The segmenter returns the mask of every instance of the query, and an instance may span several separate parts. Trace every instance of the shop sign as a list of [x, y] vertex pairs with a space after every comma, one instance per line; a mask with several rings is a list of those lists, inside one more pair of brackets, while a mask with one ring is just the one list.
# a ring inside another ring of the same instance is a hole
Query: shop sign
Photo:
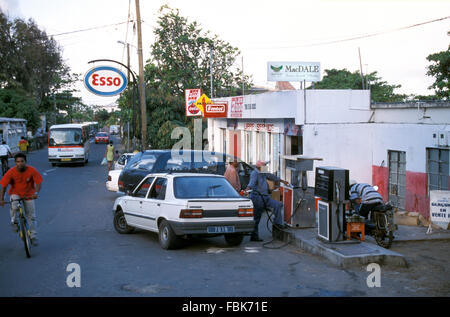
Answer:
[[226, 118], [227, 116], [227, 103], [216, 103], [212, 104], [207, 104], [205, 107], [204, 117], [209, 118]]
[[119, 94], [126, 89], [127, 85], [127, 78], [123, 72], [118, 69], [114, 67], [108, 66], [99, 66], [93, 68], [86, 72], [85, 76], [83, 81], [86, 88], [91, 92], [97, 95], [107, 97], [114, 96]]
[[448, 228], [450, 221], [450, 191], [436, 190], [431, 190], [430, 193], [430, 214], [431, 222], [434, 223], [444, 229]]
[[201, 116], [202, 114], [200, 110], [195, 105], [196, 101], [201, 97], [201, 89], [186, 89], [185, 92], [185, 100], [186, 112], [186, 116]]
[[312, 82], [316, 82], [320, 81], [320, 62], [267, 62], [267, 81], [282, 81], [299, 82], [303, 81]]
[[247, 131], [265, 132], [274, 133], [279, 133], [279, 128], [274, 125], [275, 124], [259, 123], [254, 123], [248, 122], [244, 124], [244, 130]]
[[242, 118], [243, 106], [243, 97], [241, 96], [237, 96], [239, 97], [233, 97], [232, 96], [231, 101], [230, 118]]

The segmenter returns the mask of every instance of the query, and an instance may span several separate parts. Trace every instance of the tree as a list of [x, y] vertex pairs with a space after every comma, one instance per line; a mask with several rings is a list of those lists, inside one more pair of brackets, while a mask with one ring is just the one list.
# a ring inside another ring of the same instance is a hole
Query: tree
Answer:
[[[325, 75], [322, 80], [314, 84], [314, 89], [362, 89], [362, 83], [361, 76], [359, 71], [351, 72], [346, 69], [339, 70], [335, 69], [328, 70], [325, 70]], [[395, 94], [394, 90], [401, 87], [401, 85], [390, 85], [386, 82], [381, 80], [381, 78], [377, 77], [377, 72], [373, 72], [366, 75], [365, 81], [367, 80], [370, 86], [371, 96], [372, 101], [377, 102], [396, 102], [405, 101], [408, 96], [403, 94]]]
[[147, 88], [147, 112], [149, 116], [148, 136], [147, 141], [154, 148], [169, 148], [177, 141], [170, 139], [171, 129], [178, 126], [186, 126], [192, 129], [192, 118], [185, 118], [184, 90], [191, 88], [201, 88], [204, 93], [211, 97], [210, 84], [210, 53], [213, 52], [213, 75], [214, 97], [237, 95], [241, 93], [242, 81], [246, 89], [251, 86], [250, 78], [246, 75], [243, 79], [241, 70], [233, 66], [239, 53], [238, 49], [223, 41], [207, 32], [203, 31], [196, 22], [190, 22], [185, 18], [179, 15], [179, 11], [163, 5], [159, 11], [158, 25], [155, 29], [155, 41], [151, 48], [151, 56], [146, 65], [144, 75]]
[[33, 130], [37, 129], [40, 125], [40, 115], [37, 109], [36, 101], [28, 96], [23, 90], [17, 89], [0, 89], [0, 117], [18, 118], [22, 118], [27, 120], [27, 127]]
[[447, 50], [432, 54], [430, 54], [426, 59], [434, 64], [428, 66], [427, 75], [435, 77], [435, 82], [428, 88], [435, 89], [435, 92], [437, 99], [449, 100], [450, 96], [450, 85], [449, 81], [450, 65], [450, 45]]
[[60, 109], [54, 107], [55, 100], [62, 96], [65, 99], [73, 99], [73, 92], [70, 88], [75, 81], [77, 75], [70, 73], [70, 68], [63, 62], [61, 50], [56, 41], [52, 38], [47, 36], [46, 32], [39, 29], [35, 22], [31, 19], [27, 21], [17, 18], [12, 21], [0, 10], [0, 89], [16, 90], [16, 93], [9, 92], [13, 95], [18, 94], [24, 94], [29, 98], [34, 99], [33, 107], [42, 113], [52, 113], [52, 118]]

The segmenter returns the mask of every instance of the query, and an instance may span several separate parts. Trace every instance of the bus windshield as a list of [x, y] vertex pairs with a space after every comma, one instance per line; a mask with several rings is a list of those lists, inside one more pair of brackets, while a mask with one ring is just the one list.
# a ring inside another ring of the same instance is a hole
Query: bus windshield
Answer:
[[82, 140], [82, 133], [81, 129], [71, 128], [66, 128], [62, 129], [54, 129], [50, 130], [49, 141], [49, 146], [68, 145], [79, 145], [83, 143]]

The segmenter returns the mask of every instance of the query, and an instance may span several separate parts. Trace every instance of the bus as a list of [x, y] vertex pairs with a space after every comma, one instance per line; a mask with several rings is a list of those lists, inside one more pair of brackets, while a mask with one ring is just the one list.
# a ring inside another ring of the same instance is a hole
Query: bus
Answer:
[[83, 122], [85, 123], [81, 123], [89, 126], [89, 135], [90, 137], [94, 137], [95, 135], [99, 130], [98, 126], [98, 122]]
[[48, 158], [50, 163], [54, 166], [59, 163], [80, 163], [84, 164], [88, 163], [90, 148], [89, 125], [85, 124], [61, 124], [51, 126], [49, 130], [48, 143]]

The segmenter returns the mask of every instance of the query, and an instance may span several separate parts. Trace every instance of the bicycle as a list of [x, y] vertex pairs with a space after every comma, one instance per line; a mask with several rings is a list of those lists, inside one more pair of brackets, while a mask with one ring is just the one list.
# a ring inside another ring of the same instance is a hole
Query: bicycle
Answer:
[[18, 201], [19, 203], [19, 228], [18, 232], [20, 237], [24, 243], [25, 250], [27, 258], [31, 258], [31, 234], [27, 219], [26, 218], [24, 214], [24, 209], [23, 204], [24, 200], [34, 199], [32, 198], [26, 197], [14, 200], [10, 202], [5, 202], [5, 204], [12, 204], [12, 202]]

